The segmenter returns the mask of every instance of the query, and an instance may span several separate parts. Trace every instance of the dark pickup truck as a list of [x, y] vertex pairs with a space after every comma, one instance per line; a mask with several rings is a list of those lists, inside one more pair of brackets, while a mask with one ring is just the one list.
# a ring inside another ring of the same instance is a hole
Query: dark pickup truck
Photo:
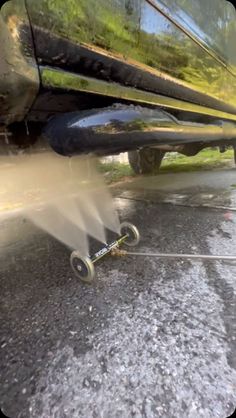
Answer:
[[165, 151], [175, 151], [188, 155], [196, 155], [203, 147], [215, 146], [223, 148], [230, 146], [236, 149], [236, 11], [233, 3], [225, 0], [22, 0], [0, 1], [0, 138], [1, 152], [7, 152], [7, 147], [14, 146], [25, 148], [36, 142], [40, 136], [57, 152], [66, 156], [89, 154], [105, 155], [128, 151], [131, 164], [136, 172], [152, 172], [159, 168]]

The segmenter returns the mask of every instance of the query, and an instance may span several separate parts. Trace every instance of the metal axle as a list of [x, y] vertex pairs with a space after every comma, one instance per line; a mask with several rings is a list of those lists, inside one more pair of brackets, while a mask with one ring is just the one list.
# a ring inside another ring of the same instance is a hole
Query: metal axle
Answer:
[[73, 251], [70, 258], [71, 267], [78, 278], [85, 282], [92, 282], [95, 275], [95, 271], [94, 264], [107, 255], [113, 251], [119, 250], [119, 248], [123, 243], [131, 247], [137, 245], [140, 239], [139, 233], [136, 227], [129, 223], [125, 222], [121, 224], [120, 229], [121, 235], [112, 243], [107, 245], [90, 257], [86, 256], [82, 256], [78, 251]]
[[96, 262], [105, 256], [112, 252], [112, 250], [118, 249], [123, 242], [124, 244], [126, 240], [129, 236], [127, 234], [122, 236], [121, 236], [115, 241], [110, 244], [107, 245], [96, 253], [91, 257], [90, 257], [92, 262], [94, 263]]

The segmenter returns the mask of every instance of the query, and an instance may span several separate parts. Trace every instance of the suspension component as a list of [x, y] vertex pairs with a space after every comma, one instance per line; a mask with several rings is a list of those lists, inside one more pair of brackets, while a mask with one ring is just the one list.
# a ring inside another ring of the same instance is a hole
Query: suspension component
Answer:
[[90, 257], [86, 256], [82, 256], [79, 251], [73, 251], [70, 258], [70, 263], [73, 270], [76, 276], [77, 277], [84, 282], [91, 283], [95, 276], [95, 271], [94, 264], [105, 256], [118, 250], [122, 244], [124, 244], [130, 247], [136, 246], [140, 240], [140, 235], [138, 229], [132, 224], [127, 222], [123, 222], [120, 227], [120, 236], [113, 242], [107, 245]]

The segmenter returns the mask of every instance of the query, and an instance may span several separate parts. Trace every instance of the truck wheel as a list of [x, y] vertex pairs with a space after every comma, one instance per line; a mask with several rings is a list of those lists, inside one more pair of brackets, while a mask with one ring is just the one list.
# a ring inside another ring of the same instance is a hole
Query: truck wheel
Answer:
[[143, 149], [135, 151], [131, 151], [128, 153], [128, 157], [130, 165], [133, 170], [136, 174], [157, 174], [160, 168], [162, 160], [165, 154], [166, 153], [162, 151], [157, 149], [151, 148], [143, 148]]

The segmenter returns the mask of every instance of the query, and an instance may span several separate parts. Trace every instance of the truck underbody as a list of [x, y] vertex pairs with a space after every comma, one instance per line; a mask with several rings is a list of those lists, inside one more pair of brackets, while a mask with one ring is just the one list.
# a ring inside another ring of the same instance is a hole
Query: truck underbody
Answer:
[[[40, 136], [58, 152], [67, 156], [85, 153], [103, 155], [136, 150], [141, 153], [144, 148], [150, 156], [172, 151], [193, 155], [208, 146], [236, 147], [236, 66], [232, 51], [223, 57], [223, 49], [214, 46], [214, 33], [218, 34], [219, 46], [223, 34], [213, 26], [210, 33], [206, 30], [204, 39], [200, 28], [197, 36], [187, 25], [185, 19], [180, 19], [170, 0], [163, 3], [157, 0], [122, 1], [114, 0], [99, 2], [97, 14], [92, 13], [94, 1], [76, 0], [75, 17], [69, 15], [70, 5], [62, 13], [58, 13], [60, 2], [55, 9], [48, 0], [43, 0], [37, 3], [32, 0], [11, 0], [2, 5], [0, 17], [0, 36], [3, 47], [0, 74], [0, 136], [2, 152], [7, 153], [11, 146], [23, 149], [35, 143]], [[218, 12], [225, 31], [236, 15], [228, 3], [217, 0]], [[112, 19], [112, 13], [117, 15], [117, 24]], [[187, 15], [187, 8], [182, 10]], [[199, 22], [195, 21], [194, 29]], [[236, 34], [236, 18], [234, 25]]]

